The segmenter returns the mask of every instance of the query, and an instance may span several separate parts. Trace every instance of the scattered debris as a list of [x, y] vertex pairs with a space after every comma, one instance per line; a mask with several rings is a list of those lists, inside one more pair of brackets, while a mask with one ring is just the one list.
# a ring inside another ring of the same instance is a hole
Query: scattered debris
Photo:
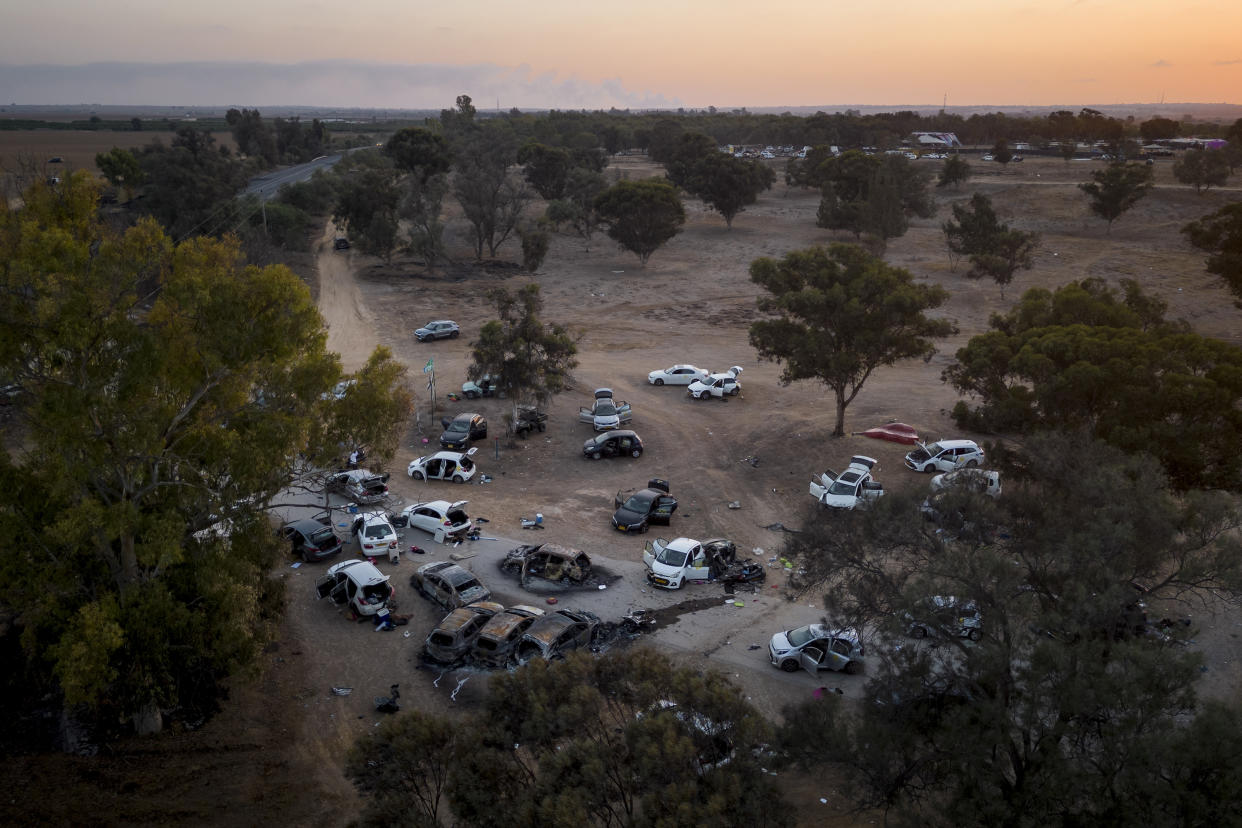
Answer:
[[464, 684], [469, 680], [470, 676], [468, 674], [467, 676], [459, 680], [455, 689], [450, 695], [450, 701], [456, 701], [457, 696]]
[[756, 456], [748, 456], [739, 461], [742, 462], [747, 463], [753, 467], [757, 467], [759, 463], [759, 458]]
[[786, 526], [779, 522], [760, 527], [772, 531], [782, 531], [790, 533], [801, 533], [802, 530], [794, 529]]
[[374, 699], [377, 712], [390, 713], [395, 713], [399, 711], [400, 707], [398, 700], [400, 696], [399, 689], [399, 684], [393, 684], [390, 688], [390, 697], [376, 697]]
[[732, 510], [736, 510], [741, 508], [740, 501], [733, 501], [728, 503], [728, 508]]
[[752, 651], [760, 649], [763, 646], [759, 644], [752, 644], [748, 646], [748, 651]]
[[352, 687], [332, 687], [331, 690], [332, 694], [339, 696], [347, 696], [351, 694], [353, 689]]

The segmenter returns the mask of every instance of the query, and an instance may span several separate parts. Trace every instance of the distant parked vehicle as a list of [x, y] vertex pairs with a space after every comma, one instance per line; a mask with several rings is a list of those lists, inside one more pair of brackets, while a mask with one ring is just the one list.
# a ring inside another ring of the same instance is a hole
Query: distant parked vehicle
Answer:
[[741, 390], [741, 385], [737, 378], [743, 370], [741, 366], [733, 366], [728, 372], [713, 374], [702, 380], [696, 380], [688, 386], [688, 395], [695, 399], [710, 399], [715, 398], [722, 399], [728, 396], [737, 396]]
[[630, 456], [636, 458], [640, 457], [643, 451], [643, 443], [635, 432], [628, 430], [616, 430], [605, 432], [584, 442], [583, 449], [584, 456], [597, 460], [605, 457]]
[[671, 385], [688, 385], [696, 380], [704, 380], [709, 375], [708, 371], [689, 364], [676, 364], [662, 370], [649, 372], [648, 382], [656, 386]]
[[905, 458], [906, 466], [915, 471], [930, 473], [954, 471], [959, 468], [971, 468], [981, 466], [985, 458], [983, 450], [972, 440], [943, 440], [929, 445], [920, 444], [919, 448], [907, 454]]
[[415, 331], [416, 338], [421, 342], [438, 339], [459, 337], [460, 329], [456, 322], [449, 320], [438, 320], [430, 322]]
[[350, 244], [347, 238], [343, 237], [337, 237], [334, 239], [333, 250], [346, 250], [350, 248]]

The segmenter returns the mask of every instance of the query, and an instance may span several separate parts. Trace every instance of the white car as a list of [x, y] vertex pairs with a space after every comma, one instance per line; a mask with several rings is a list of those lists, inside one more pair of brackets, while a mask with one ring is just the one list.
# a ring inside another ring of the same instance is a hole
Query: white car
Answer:
[[607, 388], [596, 389], [594, 401], [590, 407], [580, 407], [579, 422], [591, 424], [596, 432], [619, 428], [621, 424], [632, 422], [632, 412], [631, 407], [628, 403], [615, 401], [612, 395], [612, 390]]
[[773, 634], [769, 644], [769, 656], [772, 664], [787, 672], [794, 672], [805, 668], [814, 675], [821, 669], [831, 669], [854, 675], [862, 670], [865, 652], [857, 632], [852, 629], [834, 630], [820, 624], [811, 624]]
[[450, 480], [456, 483], [464, 483], [473, 477], [477, 469], [472, 459], [477, 451], [477, 447], [473, 447], [464, 453], [444, 451], [415, 459], [408, 464], [407, 473], [414, 480]]
[[734, 542], [724, 539], [715, 539], [702, 542], [681, 536], [670, 542], [662, 538], [654, 541], [647, 541], [644, 546], [643, 561], [648, 570], [647, 580], [654, 586], [665, 589], [674, 590], [681, 588], [686, 582], [704, 582], [712, 579], [725, 570], [736, 559], [736, 548]]
[[820, 477], [819, 481], [812, 479], [808, 492], [819, 501], [823, 506], [851, 510], [860, 505], [864, 505], [877, 499], [884, 494], [883, 486], [872, 478], [871, 471], [877, 461], [873, 458], [859, 455], [852, 457], [848, 468], [839, 475], [828, 469]]
[[967, 487], [970, 491], [983, 494], [993, 498], [999, 497], [1001, 490], [1001, 486], [999, 478], [999, 472], [974, 468], [963, 468], [955, 471], [939, 474], [932, 478], [930, 487], [933, 492], [938, 492], [957, 487]]
[[437, 500], [412, 505], [405, 508], [398, 519], [397, 525], [404, 525], [420, 529], [434, 535], [441, 535], [445, 538], [457, 536], [468, 532], [474, 527], [463, 508], [469, 501], [448, 502], [444, 500]]
[[702, 380], [696, 380], [689, 385], [688, 394], [695, 399], [723, 398], [727, 396], [737, 396], [741, 390], [741, 385], [737, 378], [743, 370], [741, 366], [732, 366], [728, 372], [713, 374]]
[[323, 578], [316, 583], [316, 594], [319, 599], [328, 598], [335, 604], [348, 606], [355, 613], [362, 616], [373, 616], [386, 609], [395, 591], [389, 582], [389, 577], [382, 574], [376, 566], [368, 561], [355, 559], [337, 563], [330, 567]]
[[981, 617], [977, 604], [973, 601], [961, 601], [953, 596], [932, 596], [922, 601], [918, 619], [907, 613], [908, 634], [916, 638], [923, 638], [939, 632], [976, 641], [982, 638], [982, 624]]
[[907, 454], [905, 458], [906, 466], [915, 471], [928, 473], [953, 471], [960, 468], [971, 468], [981, 466], [984, 461], [984, 451], [972, 440], [942, 440], [929, 445], [919, 444], [919, 448]]
[[704, 380], [710, 375], [708, 371], [689, 364], [676, 364], [662, 370], [649, 372], [648, 382], [656, 386], [671, 385], [688, 385], [697, 380]]
[[398, 548], [398, 534], [384, 512], [372, 512], [356, 516], [351, 526], [351, 533], [358, 541], [361, 554], [368, 557], [390, 555], [391, 551]]

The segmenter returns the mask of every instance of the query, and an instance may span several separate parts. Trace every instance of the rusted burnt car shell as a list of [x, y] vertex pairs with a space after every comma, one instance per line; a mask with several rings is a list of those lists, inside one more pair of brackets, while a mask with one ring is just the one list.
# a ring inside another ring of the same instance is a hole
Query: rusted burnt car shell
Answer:
[[507, 665], [518, 641], [535, 620], [544, 614], [543, 610], [529, 605], [517, 605], [501, 612], [491, 618], [477, 636], [471, 649], [471, 660], [484, 666], [501, 667]]
[[520, 580], [524, 583], [528, 578], [535, 577], [551, 581], [581, 583], [590, 576], [592, 569], [590, 558], [582, 551], [550, 543], [535, 545], [524, 545], [511, 550], [501, 564], [503, 569], [519, 571]]
[[429, 658], [442, 663], [452, 663], [462, 658], [470, 651], [475, 639], [490, 618], [504, 610], [503, 604], [487, 601], [483, 601], [452, 610], [431, 632], [425, 641], [426, 653]]
[[521, 664], [537, 657], [547, 660], [562, 657], [570, 651], [589, 646], [593, 641], [600, 619], [591, 612], [561, 609], [546, 615], [534, 623], [522, 637], [517, 649], [516, 658]]

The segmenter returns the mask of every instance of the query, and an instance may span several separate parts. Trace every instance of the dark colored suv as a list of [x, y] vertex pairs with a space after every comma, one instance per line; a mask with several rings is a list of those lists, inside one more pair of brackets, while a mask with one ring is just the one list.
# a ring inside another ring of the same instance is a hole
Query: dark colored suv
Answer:
[[292, 553], [307, 562], [320, 561], [339, 553], [342, 548], [342, 542], [329, 524], [325, 523], [322, 517], [295, 521], [281, 527], [280, 536], [291, 541]]

